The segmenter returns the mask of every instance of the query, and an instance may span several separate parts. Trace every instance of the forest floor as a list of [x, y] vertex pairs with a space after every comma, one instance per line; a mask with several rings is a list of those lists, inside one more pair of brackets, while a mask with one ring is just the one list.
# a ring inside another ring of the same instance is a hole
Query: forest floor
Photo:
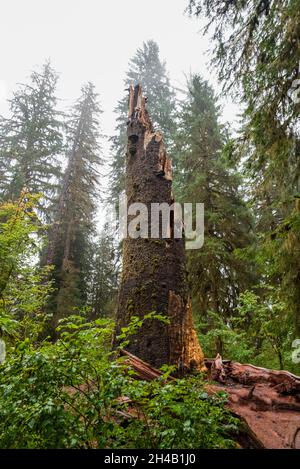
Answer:
[[[208, 369], [207, 380], [207, 391], [213, 393], [221, 390], [226, 392], [228, 397], [227, 405], [234, 415], [238, 416], [243, 423], [243, 430], [237, 439], [242, 448], [290, 449], [300, 449], [300, 377], [286, 371], [277, 371], [246, 364], [242, 364], [228, 360], [221, 361], [219, 356], [218, 360], [206, 359], [205, 363]], [[122, 352], [127, 356], [130, 365], [136, 372], [138, 378], [146, 380], [155, 379], [161, 375], [160, 371], [126, 351]]]

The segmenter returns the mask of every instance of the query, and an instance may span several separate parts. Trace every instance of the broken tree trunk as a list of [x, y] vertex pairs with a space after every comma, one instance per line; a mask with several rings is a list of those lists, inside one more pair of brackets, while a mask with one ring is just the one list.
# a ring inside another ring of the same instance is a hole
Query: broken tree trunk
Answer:
[[[215, 360], [206, 360], [206, 364], [210, 372], [208, 376], [220, 383], [209, 387], [211, 391], [225, 390], [228, 395], [228, 407], [245, 422], [248, 432], [256, 441], [256, 447], [275, 449], [300, 449], [300, 377], [286, 371], [277, 371], [246, 364], [242, 364], [228, 360], [222, 362], [222, 358], [218, 356]], [[215, 372], [222, 370], [221, 375]]]
[[[243, 425], [236, 439], [242, 448], [293, 449], [300, 449], [300, 377], [287, 372], [267, 369], [222, 359], [219, 354], [214, 360], [205, 359], [205, 363], [209, 371], [206, 379], [220, 382], [213, 384], [208, 382], [205, 386], [208, 393], [213, 393], [225, 390], [228, 396], [227, 406], [241, 421]], [[161, 376], [161, 372], [128, 352], [122, 350], [122, 354], [126, 356], [128, 365], [135, 371], [137, 379], [152, 380]], [[174, 380], [170, 376], [167, 380]]]
[[[142, 94], [141, 86], [130, 87], [129, 100], [129, 115], [127, 131], [128, 139], [126, 159], [126, 194], [129, 213], [133, 203], [143, 203], [147, 209], [146, 221], [148, 226], [147, 233], [142, 232], [140, 237], [133, 238], [128, 235], [123, 241], [123, 270], [118, 301], [116, 336], [120, 333], [121, 328], [128, 325], [132, 316], [143, 318], [145, 314], [153, 312], [167, 317], [171, 323], [166, 324], [156, 319], [146, 320], [139, 331], [127, 347], [129, 351], [156, 367], [166, 364], [175, 364], [179, 372], [185, 372], [192, 368], [200, 371], [205, 369], [203, 354], [193, 325], [192, 312], [188, 292], [183, 238], [174, 238], [174, 212], [170, 211], [169, 228], [170, 238], [165, 238], [160, 227], [158, 238], [151, 238], [151, 228], [153, 220], [151, 216], [151, 204], [167, 203], [170, 208], [174, 202], [172, 191], [172, 174], [171, 161], [167, 156], [162, 137], [159, 132], [155, 132], [145, 106], [145, 99]], [[132, 214], [128, 215], [127, 226], [137, 223], [135, 209]], [[140, 226], [144, 222], [140, 219]]]

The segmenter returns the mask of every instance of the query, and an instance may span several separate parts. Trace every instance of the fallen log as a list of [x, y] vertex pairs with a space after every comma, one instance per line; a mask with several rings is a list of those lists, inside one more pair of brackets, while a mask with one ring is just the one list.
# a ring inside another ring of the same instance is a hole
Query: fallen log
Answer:
[[[268, 383], [276, 388], [279, 394], [300, 394], [300, 377], [293, 374], [287, 371], [279, 370], [272, 370], [248, 364], [242, 364], [228, 360], [221, 360], [227, 379], [230, 378], [235, 381], [247, 385], [251, 385], [261, 383]], [[220, 368], [220, 360], [217, 356], [218, 359], [206, 359], [205, 363], [208, 369], [211, 370], [215, 368], [216, 361], [218, 361], [218, 365]]]
[[162, 372], [159, 370], [153, 367], [129, 352], [125, 350], [121, 350], [121, 355], [125, 356], [128, 358], [127, 362], [130, 366], [136, 373], [136, 378], [139, 379], [149, 381], [157, 378], [161, 376]]
[[[234, 415], [240, 418], [243, 423], [243, 429], [238, 439], [242, 448], [294, 449], [300, 449], [300, 377], [286, 371], [271, 370], [247, 364], [242, 364], [229, 360], [224, 360], [218, 355], [215, 359], [206, 359], [205, 364], [208, 369], [207, 379], [217, 381], [215, 384], [207, 383], [206, 387], [208, 392], [213, 393], [221, 390], [226, 392], [228, 396], [228, 401], [227, 405]], [[122, 354], [128, 358], [128, 363], [135, 371], [138, 379], [154, 380], [163, 374], [160, 371], [123, 349]]]
[[[214, 387], [215, 391], [222, 389], [228, 394], [228, 407], [245, 421], [252, 432], [264, 448], [275, 449], [300, 449], [300, 377], [286, 371], [272, 370], [248, 364], [243, 364], [228, 360], [222, 362], [225, 377], [225, 381], [219, 380], [219, 384]], [[216, 360], [205, 360], [211, 378], [213, 376]]]

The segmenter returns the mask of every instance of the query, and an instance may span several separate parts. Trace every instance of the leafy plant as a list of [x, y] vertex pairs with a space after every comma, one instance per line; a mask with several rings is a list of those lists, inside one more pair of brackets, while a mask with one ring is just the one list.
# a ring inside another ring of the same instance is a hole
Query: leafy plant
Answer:
[[246, 362], [265, 367], [276, 369], [287, 369], [298, 374], [300, 370], [299, 365], [292, 363], [293, 326], [289, 318], [289, 311], [287, 306], [280, 298], [280, 292], [275, 288], [269, 285], [265, 285], [260, 291], [260, 295], [251, 291], [246, 291], [239, 296], [239, 303], [234, 315], [227, 321], [223, 320], [219, 315], [210, 311], [206, 322], [198, 322], [199, 337], [206, 356], [214, 357], [219, 352], [223, 357], [242, 362]]
[[47, 279], [50, 267], [41, 268], [34, 263], [38, 255], [40, 244], [40, 239], [43, 229], [35, 211], [42, 195], [33, 195], [24, 191], [17, 202], [6, 202], [0, 205], [0, 334], [10, 337], [20, 333], [22, 337], [37, 338], [46, 317], [42, 314], [44, 304], [51, 289], [51, 285]]
[[[225, 448], [235, 446], [231, 438], [237, 427], [237, 422], [224, 407], [225, 395], [208, 396], [199, 377], [168, 381], [171, 369], [166, 367], [161, 378], [149, 382], [136, 380], [135, 372], [130, 369], [124, 358], [112, 351], [110, 346], [114, 324], [108, 320], [100, 319], [88, 323], [78, 314], [60, 322], [60, 338], [55, 344], [45, 343], [35, 348], [28, 339], [17, 342], [4, 363], [0, 367], [0, 448], [179, 448]], [[137, 326], [134, 322], [125, 333], [133, 333]]]

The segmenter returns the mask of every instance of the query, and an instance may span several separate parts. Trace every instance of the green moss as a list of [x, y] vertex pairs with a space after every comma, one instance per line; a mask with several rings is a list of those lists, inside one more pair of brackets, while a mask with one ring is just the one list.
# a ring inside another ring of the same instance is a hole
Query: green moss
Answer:
[[127, 302], [126, 309], [128, 314], [130, 315], [134, 313], [134, 303], [132, 299], [128, 299]]
[[157, 245], [163, 245], [164, 243], [165, 242], [161, 239], [151, 239], [152, 243], [156, 244]]
[[135, 296], [142, 295], [143, 295], [144, 292], [145, 294], [146, 289], [145, 285], [141, 285], [140, 287], [136, 287], [134, 290], [134, 294]]
[[157, 256], [153, 256], [151, 262], [151, 268], [152, 266], [151, 273], [154, 274], [156, 272], [159, 266], [160, 262], [160, 257], [156, 255]]

